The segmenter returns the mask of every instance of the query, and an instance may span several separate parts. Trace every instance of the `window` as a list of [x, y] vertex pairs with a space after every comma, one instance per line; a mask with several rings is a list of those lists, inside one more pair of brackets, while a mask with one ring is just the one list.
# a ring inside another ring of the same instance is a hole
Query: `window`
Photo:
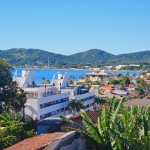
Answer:
[[64, 102], [70, 99], [69, 98], [68, 96], [67, 98], [65, 98], [57, 100], [54, 101], [41, 104], [40, 105], [40, 109], [51, 106], [57, 104]]
[[51, 116], [51, 112], [49, 112], [48, 115], [49, 118]]

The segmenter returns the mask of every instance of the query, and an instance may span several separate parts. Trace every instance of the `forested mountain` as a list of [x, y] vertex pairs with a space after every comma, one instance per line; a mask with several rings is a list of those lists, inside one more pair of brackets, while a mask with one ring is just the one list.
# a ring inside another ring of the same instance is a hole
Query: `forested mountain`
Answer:
[[102, 50], [94, 49], [90, 49], [92, 50], [89, 50], [82, 52], [71, 55], [68, 56], [68, 61], [70, 62], [72, 61], [74, 63], [79, 63], [77, 62], [84, 63], [90, 63], [95, 64], [100, 63], [104, 64], [110, 59], [114, 57], [114, 55], [106, 52]]
[[3, 58], [7, 58], [11, 65], [19, 66], [23, 66], [26, 64], [35, 65], [40, 66], [47, 65], [48, 61], [48, 57], [49, 57], [50, 63], [51, 65], [59, 67], [66, 66], [70, 67], [75, 66], [78, 64], [83, 65], [89, 64], [94, 65], [92, 64], [99, 65], [128, 64], [132, 63], [143, 64], [150, 64], [150, 51], [144, 51], [126, 54], [114, 55], [106, 52], [102, 50], [96, 49], [92, 49], [82, 52], [71, 55], [66, 56], [66, 55], [57, 54], [50, 52], [42, 50], [36, 49], [12, 48], [14, 49], [4, 50], [0, 50], [0, 57]]

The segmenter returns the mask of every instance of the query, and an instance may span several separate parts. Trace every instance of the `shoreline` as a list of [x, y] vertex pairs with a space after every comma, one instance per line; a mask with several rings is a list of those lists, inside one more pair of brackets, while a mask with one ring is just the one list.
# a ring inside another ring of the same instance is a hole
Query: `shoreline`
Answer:
[[[79, 71], [83, 71], [81, 70], [86, 71], [96, 71], [96, 70], [92, 69], [94, 70], [90, 69], [61, 69], [63, 68], [59, 69], [51, 69], [37, 68], [14, 68], [15, 70], [19, 69], [17, 70], [29, 69], [42, 70], [68, 70]], [[99, 71], [106, 70], [104, 71], [117, 72], [128, 72], [126, 73], [130, 72], [134, 72], [132, 73], [137, 72], [143, 73], [141, 72], [143, 71], [137, 71], [139, 70], [134, 71], [130, 70], [132, 71], [128, 70], [129, 71], [125, 70], [111, 70], [101, 69], [103, 70], [98, 70]]]
[[95, 70], [87, 69], [51, 69], [37, 68], [14, 68], [15, 70], [18, 69], [22, 70], [25, 69], [29, 69], [42, 70], [68, 70], [81, 71], [79, 70], [83, 71], [81, 70], [88, 71], [93, 71]]

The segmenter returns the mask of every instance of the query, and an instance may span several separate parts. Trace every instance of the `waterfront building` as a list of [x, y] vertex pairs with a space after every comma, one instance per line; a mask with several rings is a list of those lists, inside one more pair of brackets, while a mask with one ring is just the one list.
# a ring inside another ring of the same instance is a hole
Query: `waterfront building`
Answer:
[[84, 80], [89, 81], [109, 81], [109, 78], [110, 74], [106, 73], [103, 71], [94, 71], [94, 72], [86, 74], [85, 77], [86, 79]]
[[84, 102], [83, 109], [86, 110], [93, 110], [94, 96], [94, 92], [92, 91], [89, 92], [85, 87], [81, 85], [79, 86], [69, 86], [68, 81], [68, 74], [66, 73], [64, 74], [58, 73], [58, 78], [55, 78], [55, 75], [53, 76], [51, 84], [37, 85], [36, 86], [35, 77], [35, 70], [33, 69], [25, 69], [27, 70], [22, 70], [22, 76], [18, 78], [17, 71], [16, 71], [14, 75], [13, 80], [17, 82], [20, 88], [21, 87], [27, 94], [27, 101], [25, 105], [25, 114], [33, 117], [33, 119], [38, 119], [40, 120], [49, 117], [57, 117], [61, 115], [67, 116], [70, 112], [66, 109], [69, 103], [72, 99], [82, 100]]

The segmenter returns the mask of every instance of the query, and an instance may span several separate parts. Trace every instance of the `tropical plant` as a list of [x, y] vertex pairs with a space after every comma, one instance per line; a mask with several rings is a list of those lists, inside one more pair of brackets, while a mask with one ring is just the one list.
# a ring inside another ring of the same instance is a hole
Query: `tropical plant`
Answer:
[[112, 149], [112, 145], [111, 140], [112, 140], [108, 129], [110, 129], [109, 128], [113, 130], [114, 126], [115, 128], [115, 123], [117, 120], [117, 116], [120, 109], [122, 105], [122, 104], [125, 100], [125, 98], [123, 98], [118, 105], [118, 106], [114, 111], [114, 103], [112, 100], [112, 106], [111, 104], [110, 109], [108, 112], [105, 108], [103, 109], [102, 110], [101, 115], [99, 118], [98, 116], [97, 125], [94, 124], [85, 112], [84, 112], [81, 108], [80, 113], [83, 119], [83, 122], [84, 126], [81, 126], [69, 119], [62, 116], [61, 117], [64, 121], [68, 122], [74, 125], [75, 128], [64, 127], [64, 129], [68, 131], [75, 130], [83, 134], [87, 138], [90, 143], [91, 141], [90, 148], [91, 148], [95, 150], [101, 150]]
[[119, 84], [119, 80], [112, 79], [111, 81], [110, 79], [110, 84]]
[[108, 111], [104, 108], [103, 108], [100, 116], [97, 120], [97, 124], [94, 124], [88, 116], [83, 110], [80, 110], [80, 113], [83, 119], [82, 121], [84, 125], [84, 126], [79, 125], [71, 120], [62, 116], [60, 117], [65, 121], [71, 123], [73, 126], [73, 128], [68, 127], [64, 127], [65, 130], [70, 131], [75, 130], [80, 133], [81, 133], [87, 138], [87, 142], [91, 144], [89, 148], [93, 150], [149, 150], [150, 148], [150, 139], [149, 135], [150, 127], [150, 107], [149, 107], [145, 110], [144, 108], [138, 107], [134, 107], [132, 106], [128, 108], [123, 108], [122, 106], [125, 100], [125, 98], [123, 98], [119, 103], [115, 109], [115, 99], [112, 99], [111, 106], [110, 104], [110, 108]]
[[129, 77], [123, 76], [119, 79], [120, 84], [121, 82], [125, 85], [126, 84], [130, 84], [130, 80], [127, 78]]
[[75, 114], [76, 111], [79, 112], [83, 105], [83, 102], [80, 100], [78, 100], [74, 99], [70, 101], [68, 105], [69, 109], [71, 112], [71, 113]]
[[83, 74], [83, 76], [79, 76], [79, 79], [83, 79], [81, 80], [85, 79], [85, 77]]
[[144, 90], [142, 85], [140, 84], [139, 83], [137, 90], [138, 96], [143, 95], [144, 94]]
[[2, 113], [4, 114], [0, 114], [0, 126], [5, 128], [0, 129], [0, 150], [4, 150], [3, 149], [16, 143], [19, 142], [24, 139], [27, 138], [31, 137], [35, 135], [35, 130], [33, 126], [31, 126], [31, 121], [30, 119], [30, 123], [27, 119], [25, 123], [21, 122], [22, 118], [22, 117], [19, 113], [13, 114], [15, 113]]
[[69, 84], [73, 84], [74, 83], [72, 79], [69, 79]]
[[14, 116], [14, 114], [10, 112], [11, 113], [6, 113], [0, 114], [1, 126], [5, 127], [10, 125], [14, 123], [12, 122], [20, 122], [22, 120], [22, 116], [18, 113], [17, 112]]
[[100, 85], [100, 82], [98, 81], [94, 81], [90, 84], [95, 85]]

